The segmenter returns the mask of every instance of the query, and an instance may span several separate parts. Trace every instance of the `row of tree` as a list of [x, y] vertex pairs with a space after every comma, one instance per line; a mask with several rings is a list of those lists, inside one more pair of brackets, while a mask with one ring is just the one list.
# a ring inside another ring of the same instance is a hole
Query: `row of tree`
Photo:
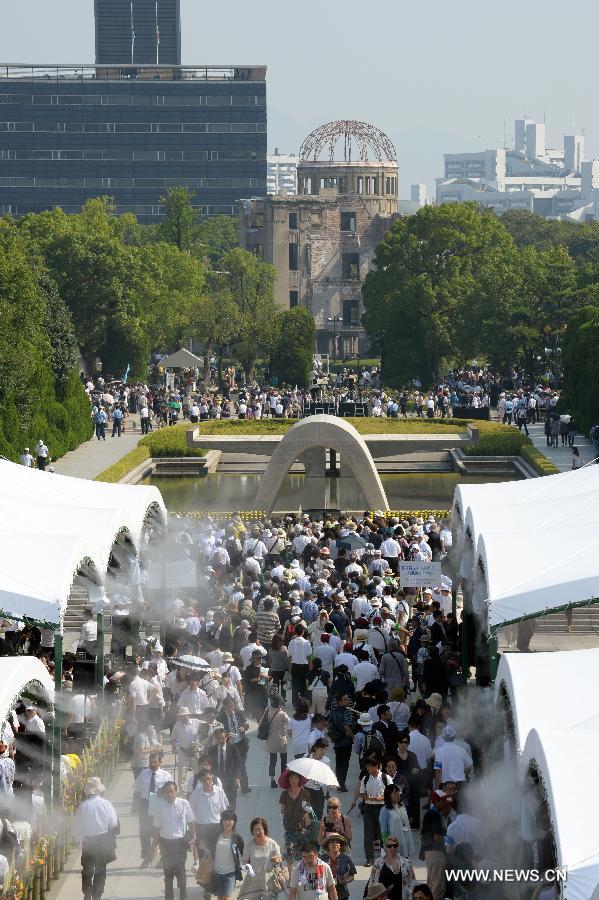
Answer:
[[75, 370], [79, 352], [89, 374], [101, 366], [103, 374], [121, 377], [130, 366], [131, 377], [147, 379], [150, 354], [154, 351], [171, 351], [191, 339], [201, 342], [208, 360], [213, 353], [221, 365], [224, 356], [241, 364], [249, 376], [259, 357], [281, 381], [308, 384], [314, 340], [314, 321], [306, 309], [280, 310], [274, 299], [274, 269], [238, 246], [234, 219], [223, 217], [196, 222], [190, 193], [177, 187], [164, 200], [168, 211], [160, 225], [140, 225], [132, 214], [115, 215], [113, 204], [107, 197], [87, 201], [80, 214], [67, 215], [60, 209], [28, 215], [17, 221], [5, 216], [0, 222], [0, 453], [13, 458], [39, 437], [50, 442], [54, 456], [76, 446], [90, 434], [89, 404]]
[[363, 288], [364, 324], [375, 346], [381, 353], [384, 382], [401, 388], [416, 376], [426, 385], [436, 380], [448, 363], [462, 364], [476, 358], [488, 360], [497, 370], [509, 372], [517, 365], [533, 378], [547, 369], [546, 348], [553, 352], [582, 309], [594, 301], [599, 284], [599, 225], [581, 226], [571, 223], [549, 223], [529, 213], [509, 213], [501, 218], [473, 203], [423, 207], [416, 215], [396, 220], [377, 250], [373, 270], [367, 277]]

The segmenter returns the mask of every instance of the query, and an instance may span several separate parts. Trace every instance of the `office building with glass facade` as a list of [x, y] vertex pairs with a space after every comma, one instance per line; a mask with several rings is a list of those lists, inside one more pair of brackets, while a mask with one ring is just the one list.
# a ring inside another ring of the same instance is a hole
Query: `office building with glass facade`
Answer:
[[118, 212], [132, 211], [142, 222], [158, 221], [164, 211], [159, 199], [172, 187], [185, 186], [194, 194], [193, 203], [201, 215], [235, 214], [235, 204], [242, 196], [266, 196], [267, 159], [266, 66], [235, 67], [160, 65], [127, 65], [53, 66], [0, 66], [0, 214], [20, 215], [59, 206], [67, 212], [78, 212], [88, 198], [107, 195], [113, 198]]

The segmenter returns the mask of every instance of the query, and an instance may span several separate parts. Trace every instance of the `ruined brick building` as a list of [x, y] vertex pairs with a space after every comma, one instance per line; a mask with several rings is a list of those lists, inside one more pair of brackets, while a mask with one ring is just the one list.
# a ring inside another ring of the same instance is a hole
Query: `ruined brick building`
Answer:
[[[398, 213], [398, 168], [393, 144], [381, 131], [365, 123], [344, 121], [329, 123], [311, 133], [302, 145], [298, 170], [298, 195], [244, 200], [239, 205], [240, 246], [258, 254], [276, 268], [276, 301], [285, 309], [298, 305], [306, 306], [314, 315], [317, 332], [317, 350], [337, 358], [368, 353], [368, 340], [361, 323], [362, 308], [361, 289], [363, 281], [371, 266], [376, 248]], [[342, 145], [341, 159], [335, 159], [337, 145]], [[324, 152], [329, 159], [320, 159]]]

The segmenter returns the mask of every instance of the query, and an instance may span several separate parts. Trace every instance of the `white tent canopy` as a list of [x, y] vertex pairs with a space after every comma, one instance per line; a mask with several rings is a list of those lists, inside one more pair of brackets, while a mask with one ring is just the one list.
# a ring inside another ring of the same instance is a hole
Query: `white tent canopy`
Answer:
[[[594, 500], [599, 486], [599, 466], [591, 466], [577, 470], [525, 481], [484, 485], [456, 486], [452, 514], [456, 538], [456, 550], [453, 559], [455, 571], [458, 558], [460, 575], [473, 585], [473, 609], [491, 627], [573, 604], [580, 604], [599, 597], [599, 538], [593, 525], [599, 521], [599, 508]], [[572, 532], [573, 522], [590, 527], [579, 528], [574, 538]]]
[[593, 777], [596, 761], [599, 730], [587, 735], [584, 741], [574, 734], [540, 728], [529, 733], [521, 756], [521, 770], [524, 775], [531, 764], [535, 767], [541, 778], [546, 795], [557, 852], [557, 865], [567, 868], [567, 879], [564, 890], [565, 900], [590, 900], [599, 886], [599, 843], [593, 805], [587, 802], [587, 793]]
[[36, 657], [4, 657], [0, 658], [0, 727], [5, 723], [20, 694], [27, 689], [31, 693], [47, 701], [52, 701], [54, 696], [54, 682], [44, 665]]
[[532, 729], [559, 728], [560, 732], [567, 731], [575, 735], [588, 728], [597, 729], [599, 737], [599, 695], [596, 688], [597, 674], [599, 670], [599, 648], [562, 651], [529, 654], [507, 653], [502, 655], [495, 682], [495, 696], [497, 700], [504, 688], [510, 705], [517, 753], [522, 751], [528, 734]]
[[0, 561], [0, 613], [16, 618], [28, 618], [53, 625], [59, 625], [66, 609], [75, 576], [80, 572], [97, 585], [101, 585], [106, 570], [102, 568], [104, 561], [97, 553], [97, 544], [85, 536], [16, 533], [0, 532], [0, 543], [2, 550]]
[[0, 460], [0, 538], [2, 549], [0, 560], [0, 610], [15, 617], [25, 617], [59, 625], [67, 605], [74, 578], [81, 573], [92, 583], [99, 586], [103, 584], [111, 554], [117, 547], [128, 541], [133, 554], [139, 551], [145, 522], [151, 521], [163, 525], [166, 521], [166, 510], [159, 491], [154, 487], [107, 484], [43, 472]]
[[204, 364], [203, 358], [197, 356], [185, 348], [182, 348], [159, 361], [160, 367], [164, 369], [185, 368], [202, 368]]

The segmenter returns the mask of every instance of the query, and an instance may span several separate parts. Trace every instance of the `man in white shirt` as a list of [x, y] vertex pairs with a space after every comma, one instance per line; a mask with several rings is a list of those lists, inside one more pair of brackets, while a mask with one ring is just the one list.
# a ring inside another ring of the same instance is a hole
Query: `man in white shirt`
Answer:
[[183, 788], [184, 780], [184, 773], [187, 767], [191, 762], [191, 745], [197, 739], [200, 724], [199, 719], [190, 719], [190, 710], [186, 707], [180, 707], [177, 714], [177, 720], [173, 728], [171, 737], [173, 748], [177, 753], [178, 767], [178, 777], [179, 785]]
[[312, 646], [310, 641], [304, 637], [304, 625], [298, 624], [295, 630], [295, 636], [289, 643], [288, 647], [290, 659], [290, 665], [292, 689], [292, 704], [295, 706], [300, 695], [305, 695], [306, 689], [306, 681], [308, 673], [308, 666], [312, 653]]
[[349, 671], [350, 675], [353, 675], [353, 671], [355, 667], [358, 663], [357, 657], [350, 652], [345, 650], [336, 656], [335, 661], [335, 667], [342, 665], [346, 665]]
[[200, 714], [208, 705], [208, 698], [206, 692], [199, 687], [199, 683], [197, 679], [192, 677], [189, 682], [189, 686], [180, 693], [177, 703], [179, 707], [185, 707], [189, 709], [190, 714]]
[[335, 648], [330, 645], [330, 635], [326, 633], [321, 635], [320, 642], [316, 646], [314, 650], [315, 657], [321, 660], [322, 669], [328, 672], [332, 677], [337, 654]]
[[379, 549], [380, 549], [382, 556], [387, 562], [393, 573], [396, 574], [398, 570], [398, 564], [401, 553], [401, 547], [398, 541], [390, 534], [381, 544]]
[[143, 869], [150, 865], [155, 854], [156, 846], [153, 821], [156, 808], [160, 801], [158, 795], [161, 789], [169, 782], [174, 781], [171, 773], [161, 768], [161, 755], [157, 753], [150, 753], [149, 760], [149, 767], [142, 770], [135, 780], [133, 790], [134, 807], [137, 807], [139, 815], [139, 834]]
[[148, 721], [148, 699], [149, 683], [134, 669], [135, 673], [129, 685], [128, 695], [129, 699], [129, 707], [131, 714], [132, 721], [139, 723], [144, 723]]
[[446, 725], [441, 734], [444, 744], [435, 750], [434, 763], [435, 785], [438, 787], [447, 781], [452, 781], [459, 785], [465, 782], [468, 774], [472, 772], [473, 766], [472, 760], [466, 749], [455, 741], [456, 731], [452, 725]]
[[25, 726], [25, 732], [33, 734], [44, 735], [46, 731], [44, 722], [38, 714], [37, 708], [32, 706], [27, 706], [25, 712], [26, 717]]
[[104, 890], [106, 875], [106, 856], [97, 854], [98, 845], [109, 846], [110, 836], [118, 834], [119, 826], [117, 814], [112, 804], [100, 795], [105, 789], [98, 777], [89, 778], [84, 788], [85, 800], [78, 806], [74, 822], [73, 833], [81, 843], [82, 886], [84, 897], [100, 899]]
[[368, 661], [368, 655], [366, 651], [359, 651], [360, 660], [353, 670], [352, 675], [356, 680], [355, 684], [355, 688], [358, 692], [363, 690], [366, 684], [378, 678], [378, 671], [377, 667]]
[[267, 657], [268, 651], [262, 646], [257, 638], [255, 631], [250, 633], [249, 643], [245, 646], [241, 648], [240, 655], [242, 662], [242, 669], [245, 670], [251, 662], [252, 655], [257, 651], [261, 653], [263, 660]]
[[88, 659], [95, 659], [96, 655], [97, 639], [97, 624], [90, 607], [84, 607], [83, 611], [84, 621], [81, 626], [77, 649], [85, 651]]
[[190, 804], [193, 811], [196, 828], [197, 839], [203, 841], [213, 856], [220, 831], [220, 817], [222, 812], [229, 807], [229, 802], [223, 788], [214, 784], [214, 778], [212, 772], [207, 769], [202, 769], [199, 774], [199, 780], [190, 797]]
[[34, 460], [32, 455], [31, 455], [28, 447], [25, 447], [23, 452], [20, 457], [20, 464], [27, 467], [33, 467]]
[[433, 755], [433, 751], [431, 743], [428, 737], [419, 730], [418, 723], [413, 719], [408, 720], [409, 736], [409, 750], [413, 752], [417, 757], [418, 763], [420, 769], [426, 769], [430, 760]]
[[36, 460], [38, 469], [44, 471], [49, 460], [49, 450], [47, 446], [41, 438], [35, 448]]
[[158, 805], [154, 818], [154, 826], [157, 830], [164, 874], [165, 900], [174, 900], [173, 882], [176, 877], [181, 900], [187, 900], [186, 871], [186, 862], [187, 852], [193, 838], [194, 818], [190, 804], [186, 799], [177, 797], [177, 786], [173, 780], [165, 784], [162, 789], [163, 802]]

